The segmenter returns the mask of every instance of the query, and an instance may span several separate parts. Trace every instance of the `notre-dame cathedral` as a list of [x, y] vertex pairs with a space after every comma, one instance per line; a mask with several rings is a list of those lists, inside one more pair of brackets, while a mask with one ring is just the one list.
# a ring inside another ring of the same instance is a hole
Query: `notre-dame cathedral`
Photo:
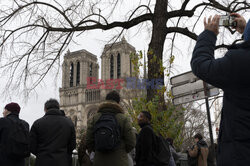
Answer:
[[[126, 78], [132, 78], [134, 71], [134, 66], [131, 60], [131, 54], [136, 52], [135, 48], [126, 41], [124, 36], [121, 41], [116, 43], [110, 44], [105, 45], [104, 49], [101, 56], [101, 79], [99, 79], [99, 65], [97, 62], [97, 56], [83, 49], [78, 51], [72, 52], [69, 51], [65, 54], [62, 69], [62, 86], [59, 91], [60, 93], [60, 101], [61, 109], [65, 111], [66, 116], [70, 117], [74, 123], [78, 132], [82, 128], [86, 127], [87, 122], [88, 118], [95, 114], [97, 110], [100, 103], [105, 100], [106, 94], [112, 90], [117, 90], [120, 94], [122, 100], [121, 104], [125, 110], [125, 105], [128, 105], [128, 101], [134, 97], [143, 95], [146, 91], [135, 89], [128, 89], [126, 85]], [[110, 85], [110, 81], [111, 83], [117, 85]]]

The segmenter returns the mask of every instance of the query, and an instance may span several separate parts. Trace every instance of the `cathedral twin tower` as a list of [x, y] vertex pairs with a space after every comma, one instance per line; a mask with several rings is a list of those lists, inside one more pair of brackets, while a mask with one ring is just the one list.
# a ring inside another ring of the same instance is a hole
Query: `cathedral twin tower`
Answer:
[[[61, 109], [65, 111], [66, 116], [70, 117], [74, 123], [77, 130], [85, 126], [86, 126], [87, 120], [90, 117], [96, 112], [99, 104], [104, 100], [107, 93], [113, 89], [109, 88], [88, 88], [89, 83], [96, 83], [99, 78], [99, 66], [97, 62], [97, 56], [83, 49], [78, 51], [72, 52], [68, 51], [65, 55], [62, 70], [62, 88], [59, 89], [60, 95], [60, 99]], [[120, 42], [105, 45], [103, 52], [101, 56], [101, 79], [105, 85], [106, 80], [115, 80], [124, 79], [127, 77], [131, 77], [134, 70], [133, 64], [131, 62], [130, 54], [136, 52], [135, 48], [131, 45], [123, 38]], [[122, 99], [126, 99], [126, 88], [122, 87], [117, 90], [120, 94]]]

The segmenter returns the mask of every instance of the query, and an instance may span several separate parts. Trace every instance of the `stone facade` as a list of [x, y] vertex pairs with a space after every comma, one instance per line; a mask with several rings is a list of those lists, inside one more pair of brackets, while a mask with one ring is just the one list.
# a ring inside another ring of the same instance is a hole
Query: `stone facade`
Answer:
[[[134, 72], [134, 68], [130, 58], [131, 53], [135, 53], [136, 52], [135, 48], [131, 45], [123, 38], [120, 42], [112, 44], [105, 45], [103, 52], [101, 56], [101, 79], [104, 85], [99, 88], [94, 88], [90, 89], [88, 85], [98, 85], [99, 71], [99, 66], [97, 62], [97, 56], [85, 50], [81, 50], [74, 52], [69, 51], [65, 54], [62, 69], [62, 86], [59, 90], [60, 94], [60, 101], [61, 109], [65, 111], [66, 116], [70, 117], [74, 123], [78, 132], [82, 128], [86, 127], [87, 119], [93, 115], [97, 110], [99, 105], [105, 98], [106, 94], [112, 90], [112, 89], [116, 89], [120, 94], [122, 100], [121, 105], [125, 108], [131, 98], [139, 95], [140, 97], [144, 92], [141, 90], [134, 90], [125, 88], [126, 84], [126, 81], [122, 82], [122, 88], [117, 88], [117, 86], [111, 87], [107, 85], [110, 80], [126, 80], [127, 77], [131, 77]], [[91, 77], [97, 78], [96, 80]]]

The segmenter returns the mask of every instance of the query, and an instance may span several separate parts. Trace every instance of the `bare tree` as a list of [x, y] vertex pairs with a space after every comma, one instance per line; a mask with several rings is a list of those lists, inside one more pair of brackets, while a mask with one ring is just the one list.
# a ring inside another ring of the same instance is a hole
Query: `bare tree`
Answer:
[[[194, 31], [194, 27], [196, 23], [192, 26], [193, 30], [188, 29], [184, 24], [180, 25], [181, 22], [194, 18], [198, 21], [205, 11], [217, 10], [219, 12], [244, 12], [250, 8], [248, 0], [206, 0], [200, 1], [182, 0], [178, 6], [174, 5], [177, 1], [163, 0], [152, 0], [138, 1], [137, 7], [128, 11], [129, 15], [122, 17], [120, 21], [113, 20], [115, 9], [121, 8], [125, 1], [111, 0], [69, 0], [65, 1], [53, 0], [49, 2], [41, 0], [6, 0], [2, 1], [0, 12], [0, 36], [1, 68], [2, 73], [8, 74], [7, 88], [13, 87], [12, 84], [21, 89], [25, 89], [29, 92], [38, 86], [52, 68], [58, 69], [58, 64], [60, 64], [60, 57], [69, 44], [74, 41], [74, 37], [88, 31], [97, 29], [106, 30], [110, 30], [117, 27], [122, 29], [118, 35], [119, 37], [125, 29], [129, 29], [145, 22], [150, 23], [152, 29], [151, 36], [151, 40], [148, 47], [147, 59], [148, 59], [148, 79], [160, 78], [164, 79], [164, 73], [159, 66], [162, 66], [163, 52], [165, 41], [167, 36], [173, 38], [171, 44], [174, 42], [175, 36], [169, 34], [181, 34], [195, 40], [197, 39], [197, 35]], [[152, 89], [147, 89], [147, 99], [151, 100], [157, 92]], [[228, 46], [223, 43], [216, 48]]]
[[193, 137], [197, 132], [201, 133], [204, 137], [208, 139], [209, 137], [209, 133], [207, 129], [208, 124], [207, 121], [207, 117], [206, 112], [202, 111], [202, 109], [198, 107], [196, 108], [193, 103], [187, 106], [184, 112], [184, 116], [183, 120], [184, 124], [184, 127], [181, 134], [181, 138], [183, 138], [183, 141], [181, 145], [180, 150], [183, 151], [187, 150], [187, 148], [192, 146], [194, 144], [194, 140]]

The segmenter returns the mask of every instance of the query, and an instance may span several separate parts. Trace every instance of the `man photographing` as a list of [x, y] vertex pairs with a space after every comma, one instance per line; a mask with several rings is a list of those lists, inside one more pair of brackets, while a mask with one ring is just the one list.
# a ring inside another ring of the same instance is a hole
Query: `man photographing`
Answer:
[[205, 30], [200, 34], [193, 52], [191, 63], [192, 70], [194, 74], [206, 82], [220, 88], [224, 91], [223, 104], [218, 142], [218, 157], [217, 166], [247, 166], [250, 162], [250, 84], [250, 20], [246, 25], [246, 21], [243, 17], [236, 13], [232, 13], [231, 16], [236, 16], [235, 20], [237, 23], [235, 29], [243, 35], [244, 42], [230, 46], [224, 57], [216, 59], [214, 57], [214, 53], [217, 36], [219, 33], [219, 24], [220, 16], [216, 15], [213, 17], [209, 16], [208, 20], [204, 19]]

